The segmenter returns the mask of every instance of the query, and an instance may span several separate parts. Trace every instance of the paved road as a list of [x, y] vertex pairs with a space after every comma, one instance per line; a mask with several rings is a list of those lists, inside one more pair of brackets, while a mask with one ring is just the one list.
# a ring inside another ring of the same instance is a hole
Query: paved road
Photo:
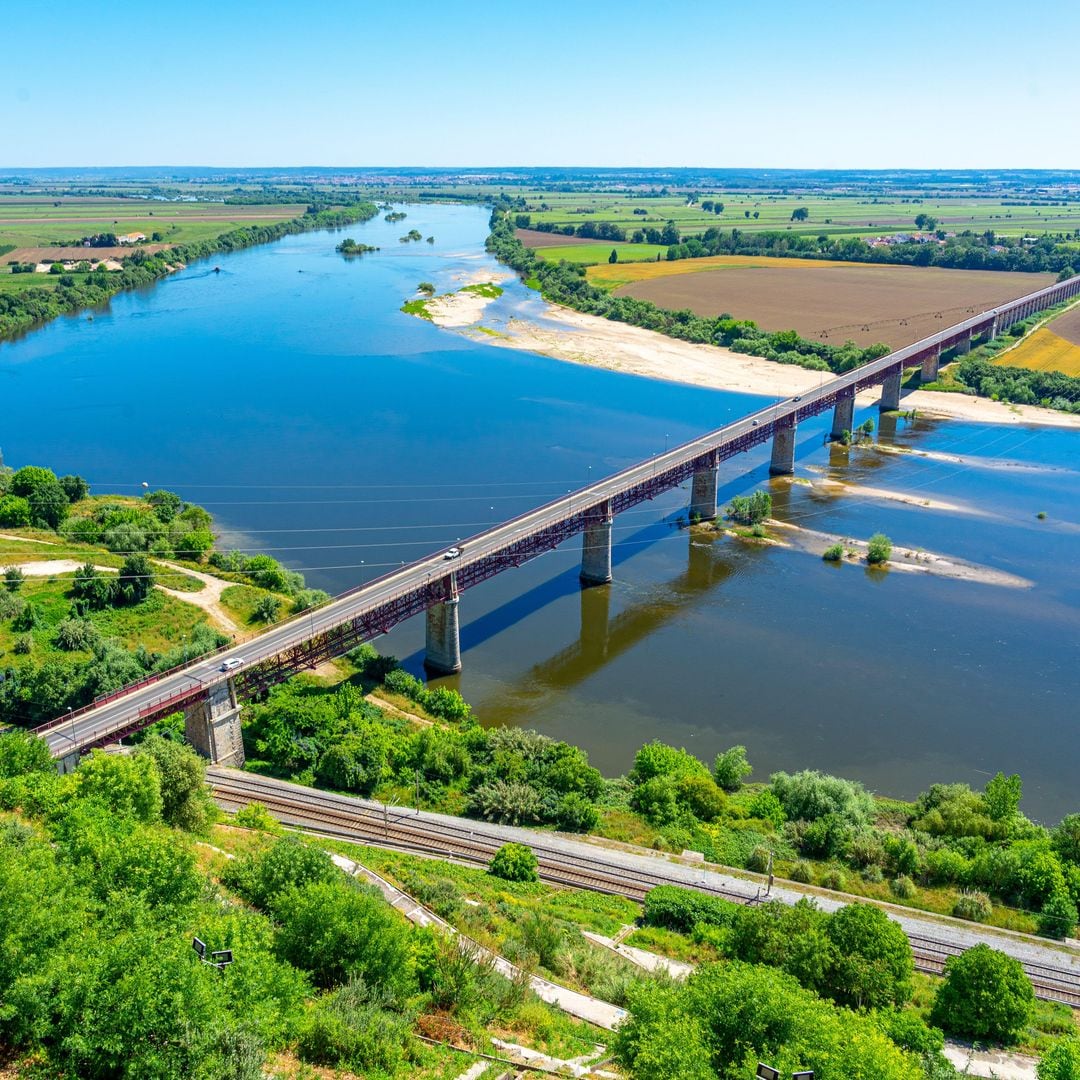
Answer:
[[143, 685], [137, 684], [115, 699], [38, 729], [48, 742], [54, 756], [62, 757], [129, 733], [186, 700], [206, 696], [207, 688], [227, 678], [221, 663], [231, 659], [242, 661], [234, 675], [278, 656], [325, 631], [337, 628], [377, 609], [436, 585], [452, 570], [464, 588], [470, 583], [469, 568], [488, 567], [482, 575], [472, 574], [475, 582], [540, 552], [526, 550], [530, 539], [565, 522], [571, 528], [558, 542], [584, 527], [587, 513], [614, 502], [616, 511], [682, 482], [694, 469], [768, 441], [774, 431], [823, 412], [841, 398], [879, 383], [933, 351], [975, 330], [987, 328], [1001, 312], [1016, 315], [1080, 291], [1079, 277], [976, 316], [823, 384], [817, 389], [777, 403], [470, 538], [461, 545], [461, 556], [448, 560], [446, 548], [345, 593], [318, 610], [277, 625], [256, 638]]

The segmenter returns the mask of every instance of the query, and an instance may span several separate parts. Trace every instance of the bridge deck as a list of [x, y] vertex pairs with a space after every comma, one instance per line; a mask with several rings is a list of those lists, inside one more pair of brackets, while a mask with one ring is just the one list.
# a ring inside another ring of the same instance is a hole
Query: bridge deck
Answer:
[[[243, 645], [227, 647], [208, 657], [125, 688], [39, 728], [55, 756], [62, 757], [117, 739], [207, 696], [212, 686], [233, 675], [240, 697], [248, 697], [302, 669], [309, 668], [378, 635], [448, 596], [450, 590], [461, 591], [553, 548], [608, 514], [617, 514], [680, 484], [694, 473], [768, 441], [778, 429], [790, 427], [921, 362], [923, 358], [993, 328], [1000, 329], [1035, 311], [1080, 294], [1079, 276], [975, 316], [823, 384], [820, 388], [765, 408], [465, 540], [459, 558], [446, 560], [446, 548], [339, 595], [325, 606], [282, 623]], [[224, 660], [240, 659], [243, 665], [228, 675], [220, 669]]]

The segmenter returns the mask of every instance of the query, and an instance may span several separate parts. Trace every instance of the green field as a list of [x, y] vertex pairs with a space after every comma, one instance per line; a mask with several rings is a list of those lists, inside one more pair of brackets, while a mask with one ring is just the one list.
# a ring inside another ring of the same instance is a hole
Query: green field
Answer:
[[0, 246], [13, 245], [17, 248], [46, 247], [56, 242], [76, 240], [82, 236], [106, 232], [121, 234], [141, 232], [149, 238], [156, 232], [161, 233], [161, 243], [177, 244], [203, 240], [245, 225], [265, 225], [293, 218], [303, 213], [305, 204], [238, 205], [204, 202], [164, 202], [147, 199], [56, 196], [52, 197], [0, 194]]
[[[661, 227], [671, 219], [682, 233], [691, 235], [712, 227], [750, 231], [790, 230], [794, 233], [864, 236], [915, 230], [914, 218], [922, 212], [937, 219], [938, 228], [951, 232], [969, 229], [978, 232], [992, 229], [999, 234], [1016, 236], [1064, 232], [1080, 228], [1080, 204], [1007, 206], [999, 199], [931, 197], [890, 200], [865, 195], [826, 195], [701, 192], [696, 203], [690, 204], [684, 195], [615, 194], [602, 192], [574, 192], [524, 191], [531, 228], [540, 223], [577, 226], [589, 221], [614, 223], [626, 229], [629, 236], [637, 228]], [[700, 208], [703, 201], [723, 202], [725, 208], [720, 215]], [[791, 215], [796, 208], [806, 208], [810, 214], [805, 222], [792, 222]]]
[[589, 265], [607, 262], [613, 248], [618, 251], [618, 262], [651, 261], [667, 250], [660, 245], [640, 243], [601, 241], [594, 243], [537, 248], [536, 253], [539, 257], [556, 261], [563, 260]]

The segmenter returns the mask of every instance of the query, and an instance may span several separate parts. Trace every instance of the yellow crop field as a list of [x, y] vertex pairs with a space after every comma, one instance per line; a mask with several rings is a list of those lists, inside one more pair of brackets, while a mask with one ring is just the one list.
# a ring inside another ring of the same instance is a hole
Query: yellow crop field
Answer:
[[627, 284], [671, 276], [726, 269], [771, 268], [832, 269], [850, 266], [865, 266], [869, 264], [828, 260], [726, 254], [699, 258], [670, 261], [615, 264], [603, 263], [588, 267], [587, 272], [588, 280], [599, 287], [611, 290]]
[[1059, 372], [1073, 376], [1080, 376], [1080, 346], [1044, 327], [1033, 332], [1021, 344], [996, 358], [993, 362], [999, 366], [1020, 367], [1034, 370]]

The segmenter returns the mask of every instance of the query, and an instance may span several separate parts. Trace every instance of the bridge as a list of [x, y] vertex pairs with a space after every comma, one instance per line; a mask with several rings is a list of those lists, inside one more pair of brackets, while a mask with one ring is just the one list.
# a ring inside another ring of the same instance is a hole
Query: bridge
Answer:
[[613, 517], [691, 479], [690, 517], [705, 520], [716, 518], [718, 471], [722, 462], [772, 440], [771, 474], [793, 473], [797, 424], [832, 409], [831, 438], [852, 428], [855, 397], [859, 392], [881, 385], [880, 410], [899, 409], [903, 372], [919, 366], [923, 382], [936, 378], [943, 352], [967, 353], [975, 339], [990, 340], [1016, 322], [1080, 294], [1080, 275], [984, 312], [822, 384], [819, 388], [777, 403], [471, 537], [455, 548], [443, 549], [339, 595], [324, 606], [277, 625], [256, 638], [123, 688], [37, 728], [64, 769], [73, 767], [82, 753], [116, 741], [180, 710], [184, 713], [188, 738], [207, 758], [225, 764], [243, 763], [239, 718], [240, 705], [301, 671], [342, 654], [420, 613], [427, 613], [425, 666], [433, 675], [460, 671], [459, 596], [465, 590], [555, 548], [577, 534], [584, 536], [580, 580], [585, 587], [610, 582]]

